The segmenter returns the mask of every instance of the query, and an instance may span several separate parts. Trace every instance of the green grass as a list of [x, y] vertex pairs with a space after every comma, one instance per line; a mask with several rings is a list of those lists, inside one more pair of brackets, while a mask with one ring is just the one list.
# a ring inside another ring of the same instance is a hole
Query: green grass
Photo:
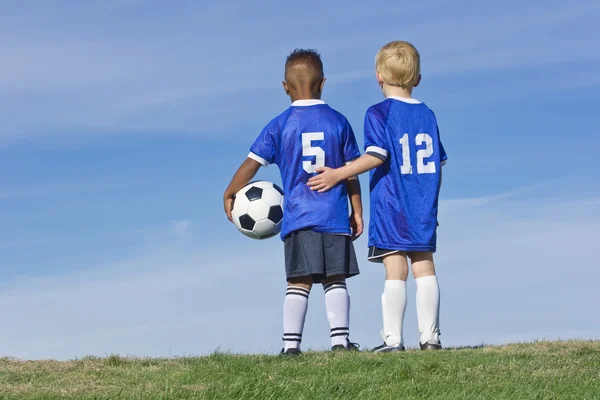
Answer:
[[0, 398], [5, 399], [286, 399], [576, 399], [600, 399], [600, 341], [560, 341], [432, 352], [411, 351], [390, 354], [310, 352], [294, 359], [263, 355], [243, 356], [216, 353], [207, 357], [160, 359], [133, 359], [111, 356], [104, 358], [89, 357], [68, 362], [46, 361], [18, 361], [0, 358]]

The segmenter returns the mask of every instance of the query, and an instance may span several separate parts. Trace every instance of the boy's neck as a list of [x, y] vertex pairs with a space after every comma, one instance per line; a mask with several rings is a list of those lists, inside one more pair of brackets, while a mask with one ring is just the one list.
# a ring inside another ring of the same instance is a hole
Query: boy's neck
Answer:
[[320, 100], [321, 98], [321, 94], [319, 93], [311, 93], [309, 90], [305, 92], [291, 93], [290, 96], [292, 103], [298, 100]]
[[396, 86], [392, 86], [385, 83], [384, 83], [382, 87], [382, 91], [383, 93], [386, 98], [393, 96], [395, 96], [405, 98], [412, 98], [412, 93], [413, 87], [405, 88], [400, 87]]
[[290, 96], [291, 100], [292, 104], [293, 103], [300, 100], [321, 100], [320, 97], [321, 96], [300, 96], [296, 97], [294, 96]]

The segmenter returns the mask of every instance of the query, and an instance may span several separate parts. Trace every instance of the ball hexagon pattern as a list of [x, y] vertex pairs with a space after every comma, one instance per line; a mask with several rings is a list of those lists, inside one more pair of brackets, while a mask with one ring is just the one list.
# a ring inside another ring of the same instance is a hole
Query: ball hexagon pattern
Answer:
[[249, 183], [241, 189], [236, 194], [232, 211], [233, 221], [239, 231], [248, 237], [255, 239], [265, 239], [270, 238], [276, 235], [280, 232], [283, 219], [283, 192], [281, 188], [272, 182], [264, 181], [256, 181]]

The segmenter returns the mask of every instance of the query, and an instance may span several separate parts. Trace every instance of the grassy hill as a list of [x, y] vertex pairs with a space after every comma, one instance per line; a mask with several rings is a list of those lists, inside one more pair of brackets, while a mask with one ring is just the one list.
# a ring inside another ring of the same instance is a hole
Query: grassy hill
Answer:
[[594, 399], [600, 399], [600, 341], [568, 341], [484, 347], [473, 349], [456, 349], [431, 352], [410, 351], [391, 354], [309, 352], [298, 358], [285, 358], [263, 355], [241, 356], [218, 353], [205, 357], [162, 359], [131, 359], [112, 356], [105, 358], [86, 358], [67, 362], [0, 360], [0, 398], [5, 399], [300, 399]]

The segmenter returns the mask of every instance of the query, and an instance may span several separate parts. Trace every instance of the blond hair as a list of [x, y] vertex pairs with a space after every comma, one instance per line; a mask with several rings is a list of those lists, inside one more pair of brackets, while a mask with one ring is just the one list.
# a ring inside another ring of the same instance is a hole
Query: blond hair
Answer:
[[376, 70], [386, 84], [393, 86], [398, 86], [404, 88], [412, 88], [418, 81], [420, 73], [420, 55], [416, 48], [408, 42], [404, 41], [394, 41], [387, 44], [380, 49], [375, 57], [376, 65]]

